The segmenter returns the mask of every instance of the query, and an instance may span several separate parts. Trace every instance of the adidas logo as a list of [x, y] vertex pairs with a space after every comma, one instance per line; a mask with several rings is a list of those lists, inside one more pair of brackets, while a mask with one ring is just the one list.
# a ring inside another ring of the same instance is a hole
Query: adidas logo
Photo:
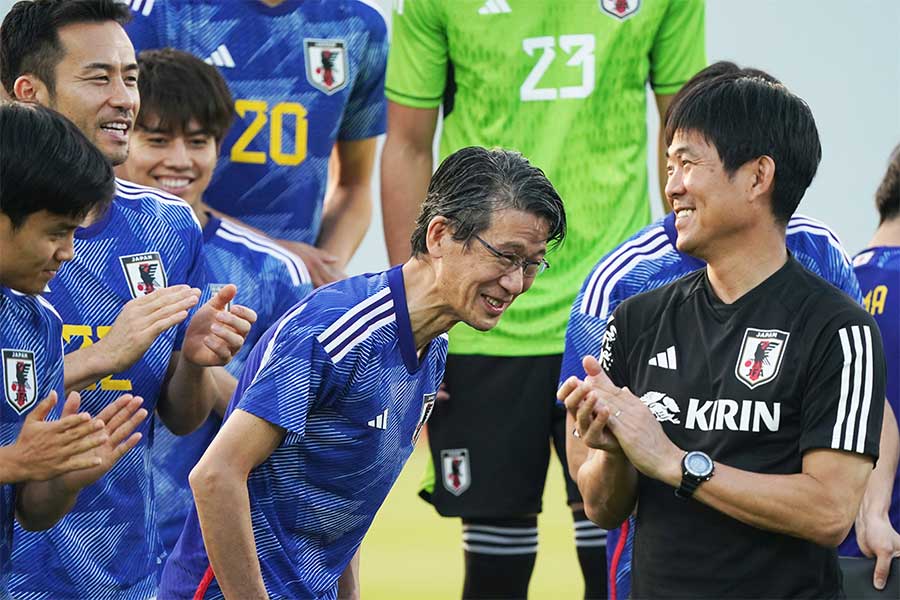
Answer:
[[204, 61], [208, 64], [226, 68], [234, 68], [236, 65], [229, 51], [223, 43]]
[[675, 346], [671, 346], [664, 352], [657, 353], [657, 355], [648, 361], [649, 366], [654, 366], [666, 369], [675, 370], [677, 369], [677, 363], [675, 351]]
[[487, 2], [480, 8], [478, 12], [483, 15], [488, 14], [493, 14], [510, 13], [512, 12], [510, 7], [506, 0], [487, 0]]
[[386, 409], [374, 419], [367, 422], [367, 426], [382, 430], [386, 430], [387, 424], [387, 419], [388, 409]]
[[143, 16], [149, 16], [152, 10], [156, 0], [115, 0], [120, 4], [124, 4], [130, 6], [131, 9], [136, 12], [140, 11]]

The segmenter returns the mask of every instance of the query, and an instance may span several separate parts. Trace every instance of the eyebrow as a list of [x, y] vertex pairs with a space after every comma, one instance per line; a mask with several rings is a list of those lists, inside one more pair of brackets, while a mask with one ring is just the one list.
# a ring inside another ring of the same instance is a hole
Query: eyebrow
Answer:
[[[82, 70], [99, 70], [112, 71], [117, 68], [113, 65], [108, 63], [94, 62], [95, 63], [90, 63], [84, 66]], [[138, 64], [136, 63], [129, 63], [123, 67], [122, 71], [135, 71], [139, 69]]]

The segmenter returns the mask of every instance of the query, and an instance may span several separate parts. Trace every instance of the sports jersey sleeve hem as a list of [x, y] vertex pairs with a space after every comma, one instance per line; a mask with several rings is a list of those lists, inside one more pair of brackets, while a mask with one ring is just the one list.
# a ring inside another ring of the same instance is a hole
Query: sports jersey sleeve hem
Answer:
[[441, 96], [427, 98], [409, 95], [387, 88], [386, 87], [385, 94], [388, 100], [406, 106], [414, 108], [424, 108], [428, 109], [440, 107], [443, 97]]
[[877, 443], [873, 445], [867, 441], [863, 450], [859, 451], [852, 449], [848, 450], [844, 448], [835, 448], [830, 445], [817, 440], [806, 440], [801, 437], [799, 447], [800, 455], [803, 456], [808, 452], [814, 450], [832, 450], [848, 454], [867, 456], [873, 458], [873, 469], [877, 462], [879, 455], [879, 448]]
[[683, 87], [686, 81], [681, 81], [679, 82], [671, 82], [657, 83], [651, 82], [651, 87], [656, 95], [674, 95]]

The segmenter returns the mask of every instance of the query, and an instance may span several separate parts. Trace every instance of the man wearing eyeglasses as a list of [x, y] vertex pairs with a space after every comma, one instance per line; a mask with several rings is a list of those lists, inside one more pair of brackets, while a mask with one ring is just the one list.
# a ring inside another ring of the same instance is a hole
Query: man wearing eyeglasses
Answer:
[[545, 267], [544, 253], [565, 237], [566, 221], [561, 199], [545, 175], [517, 153], [468, 146], [448, 157], [433, 176], [412, 238], [413, 258], [383, 273], [362, 275], [318, 289], [286, 314], [260, 339], [247, 361], [223, 427], [189, 477], [196, 504], [163, 572], [159, 598], [337, 598], [340, 577], [342, 598], [358, 594], [356, 558], [361, 541], [412, 450], [433, 409], [447, 354], [447, 331], [459, 321], [483, 331], [493, 328], [516, 297], [530, 288], [536, 274]]

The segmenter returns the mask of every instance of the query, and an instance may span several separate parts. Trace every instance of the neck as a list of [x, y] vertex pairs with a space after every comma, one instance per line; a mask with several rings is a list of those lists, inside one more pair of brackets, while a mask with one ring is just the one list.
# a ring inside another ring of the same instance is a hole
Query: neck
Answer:
[[195, 214], [199, 222], [202, 230], [206, 226], [209, 220], [209, 216], [208, 214], [209, 208], [204, 202], [199, 201], [196, 206], [190, 205]]
[[895, 217], [880, 224], [869, 244], [869, 247], [900, 246], [900, 217]]
[[440, 291], [433, 266], [430, 262], [413, 257], [402, 266], [404, 286], [412, 331], [417, 351], [421, 352], [431, 340], [450, 329], [458, 320], [451, 315]]
[[273, 8], [283, 3], [286, 0], [259, 0], [259, 1], [268, 6]]
[[786, 263], [788, 256], [786, 246], [784, 229], [775, 225], [748, 239], [744, 239], [727, 249], [719, 249], [708, 259], [704, 258], [708, 264], [707, 273], [714, 292], [725, 304], [731, 304], [764, 281], [778, 270]]

